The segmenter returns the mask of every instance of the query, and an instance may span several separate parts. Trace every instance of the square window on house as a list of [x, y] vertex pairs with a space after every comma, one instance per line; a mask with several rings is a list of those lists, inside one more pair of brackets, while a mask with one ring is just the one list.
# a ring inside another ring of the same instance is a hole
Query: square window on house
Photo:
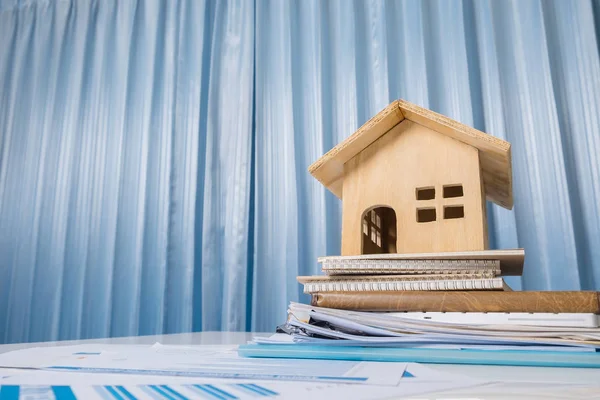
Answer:
[[454, 205], [450, 206], [445, 206], [444, 209], [444, 219], [453, 219], [464, 218], [464, 206], [462, 205]]
[[461, 197], [464, 195], [463, 188], [462, 184], [456, 184], [454, 185], [445, 185], [443, 188], [443, 198], [452, 198]]
[[422, 187], [416, 189], [416, 199], [419, 200], [431, 200], [435, 198], [435, 188], [433, 187]]
[[437, 209], [429, 207], [431, 208], [421, 208], [417, 209], [417, 222], [419, 223], [423, 223], [436, 221], [436, 210]]

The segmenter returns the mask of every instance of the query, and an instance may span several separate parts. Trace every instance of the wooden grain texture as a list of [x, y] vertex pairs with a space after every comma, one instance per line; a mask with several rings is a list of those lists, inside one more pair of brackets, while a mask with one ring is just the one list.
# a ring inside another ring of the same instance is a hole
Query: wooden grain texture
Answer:
[[[478, 153], [477, 149], [409, 120], [404, 120], [346, 163], [343, 190], [342, 242], [342, 255], [354, 255], [363, 254], [362, 217], [364, 212], [374, 207], [384, 206], [392, 208], [396, 214], [396, 248], [398, 253], [443, 252], [485, 250], [487, 243], [487, 235], [481, 190], [481, 183]], [[462, 185], [463, 196], [444, 199], [443, 192], [446, 185]], [[453, 219], [444, 219], [445, 207], [462, 206], [464, 210], [464, 217]], [[435, 199], [418, 201], [417, 188], [435, 188]], [[435, 210], [436, 220], [429, 222], [419, 222], [418, 212], [423, 209]]]
[[343, 198], [344, 169], [343, 165], [399, 123], [405, 119], [413, 121], [476, 148], [480, 152], [481, 174], [487, 199], [509, 209], [513, 207], [511, 152], [510, 143], [477, 130], [442, 115], [423, 108], [403, 100], [396, 100], [366, 123], [355, 133], [332, 149], [309, 167], [309, 172], [338, 197]]
[[[484, 245], [484, 250], [489, 249], [489, 237], [487, 215], [486, 193], [485, 192], [485, 184], [481, 184], [480, 186], [481, 206], [483, 218], [482, 217], [483, 228], [482, 226]], [[483, 182], [483, 171], [480, 163], [479, 173], [480, 171], [480, 181]], [[479, 155], [481, 158], [481, 153]]]
[[510, 143], [460, 123], [445, 116], [403, 100], [398, 100], [397, 104], [403, 115], [407, 119], [428, 127], [432, 129], [476, 148], [480, 151], [480, 160], [486, 196], [490, 200], [510, 210], [513, 206], [512, 187], [512, 168]]
[[501, 312], [554, 313], [591, 313], [600, 314], [600, 293], [591, 291], [497, 291], [483, 292], [471, 291], [463, 292], [459, 291], [451, 292], [405, 291], [407, 292], [368, 292], [354, 293], [339, 292], [317, 293], [312, 295], [312, 305], [322, 307], [362, 311], [395, 312]]
[[358, 153], [387, 132], [404, 119], [395, 101], [368, 121], [357, 131], [341, 143], [329, 151], [309, 167], [309, 172], [326, 187], [338, 197], [342, 197], [343, 176], [344, 164]]
[[317, 258], [319, 263], [341, 261], [350, 259], [355, 260], [383, 259], [394, 260], [499, 260], [502, 276], [521, 276], [523, 271], [524, 261], [525, 256], [524, 249], [507, 249], [505, 250], [491, 250], [481, 251], [459, 252], [422, 253], [404, 254], [392, 254], [360, 255], [347, 257], [345, 256], [330, 256]]

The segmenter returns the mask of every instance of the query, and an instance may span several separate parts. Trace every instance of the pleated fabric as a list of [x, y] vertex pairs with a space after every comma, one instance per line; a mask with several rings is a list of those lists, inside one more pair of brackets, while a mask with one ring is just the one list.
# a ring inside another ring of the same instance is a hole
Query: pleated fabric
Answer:
[[309, 301], [294, 277], [318, 273], [317, 256], [340, 254], [341, 202], [308, 174], [307, 167], [393, 100], [400, 97], [512, 142], [515, 208], [509, 211], [490, 204], [488, 216], [491, 248], [526, 248], [524, 277], [506, 279], [515, 290], [600, 290], [600, 1], [503, 1], [479, 0], [447, 1], [241, 0], [219, 1], [181, 0], [0, 0], [0, 342], [18, 342], [216, 330], [271, 331], [284, 320], [288, 301]]

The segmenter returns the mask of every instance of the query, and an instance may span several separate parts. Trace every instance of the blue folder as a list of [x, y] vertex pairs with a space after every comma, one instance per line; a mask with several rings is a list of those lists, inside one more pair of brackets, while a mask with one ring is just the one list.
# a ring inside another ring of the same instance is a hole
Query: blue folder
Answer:
[[462, 349], [385, 348], [359, 347], [327, 346], [296, 344], [248, 344], [239, 346], [238, 351], [239, 355], [244, 357], [273, 358], [320, 359], [337, 360], [394, 362], [413, 362], [420, 363], [495, 365], [552, 367], [600, 368], [600, 353], [596, 352], [537, 351], [517, 350], [484, 350]]

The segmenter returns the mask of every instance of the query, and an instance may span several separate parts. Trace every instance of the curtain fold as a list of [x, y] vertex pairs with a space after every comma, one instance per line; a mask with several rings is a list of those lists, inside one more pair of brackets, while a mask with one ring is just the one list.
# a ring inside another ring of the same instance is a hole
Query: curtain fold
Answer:
[[293, 0], [171, 1], [149, 0], [0, 0], [0, 342], [19, 342], [213, 330], [271, 331], [284, 320], [288, 301], [309, 301], [295, 277], [318, 273], [317, 256], [340, 254], [341, 202], [308, 174], [307, 167], [393, 100], [400, 97], [512, 142], [514, 210], [487, 204], [491, 248], [526, 248], [524, 276], [506, 279], [515, 290], [600, 290], [600, 68], [599, 48], [600, 1], [541, 1]]

